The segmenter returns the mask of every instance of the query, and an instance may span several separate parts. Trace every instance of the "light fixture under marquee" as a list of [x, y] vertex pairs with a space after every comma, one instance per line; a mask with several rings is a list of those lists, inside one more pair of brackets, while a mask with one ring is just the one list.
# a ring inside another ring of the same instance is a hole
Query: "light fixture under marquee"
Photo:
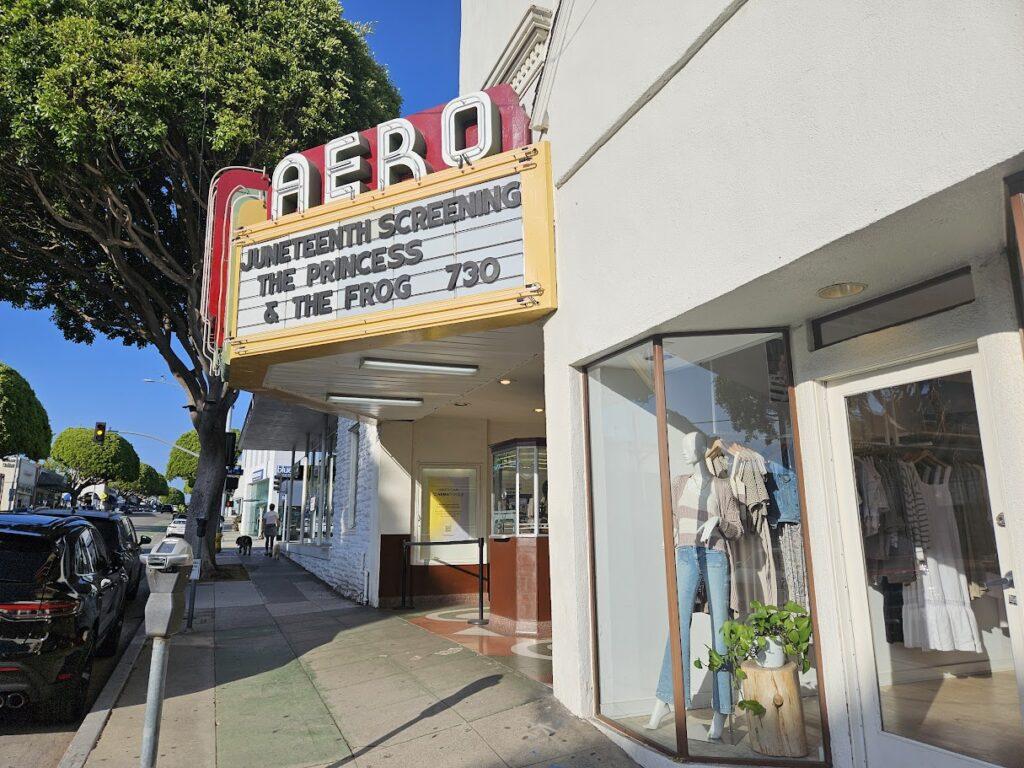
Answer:
[[501, 378], [503, 379], [499, 379], [499, 384], [506, 386], [513, 384], [513, 380], [509, 378]]
[[824, 287], [818, 290], [817, 294], [820, 298], [827, 299], [835, 299], [844, 298], [857, 295], [861, 293], [867, 288], [867, 284], [856, 282], [839, 282]]
[[367, 358], [363, 358], [360, 362], [360, 367], [364, 369], [401, 371], [437, 374], [466, 376], [476, 374], [479, 369], [477, 365], [433, 363], [416, 361], [407, 361]]
[[332, 393], [327, 395], [328, 402], [352, 405], [376, 405], [391, 406], [412, 407], [421, 406], [423, 402], [422, 398], [393, 397], [349, 394]]

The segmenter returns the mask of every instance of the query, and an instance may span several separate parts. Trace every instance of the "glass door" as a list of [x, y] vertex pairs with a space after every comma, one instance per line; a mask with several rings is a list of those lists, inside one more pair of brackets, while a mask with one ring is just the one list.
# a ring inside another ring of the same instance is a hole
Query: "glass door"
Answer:
[[986, 437], [992, 430], [983, 373], [975, 355], [965, 355], [829, 386], [828, 393], [839, 505], [838, 510], [852, 628], [848, 650], [854, 660], [867, 766], [872, 768], [904, 764], [951, 768], [985, 765], [1020, 766], [1024, 742], [1021, 610], [1013, 583], [1014, 561], [1007, 526], [1020, 523], [1020, 509], [1004, 509], [997, 474]]

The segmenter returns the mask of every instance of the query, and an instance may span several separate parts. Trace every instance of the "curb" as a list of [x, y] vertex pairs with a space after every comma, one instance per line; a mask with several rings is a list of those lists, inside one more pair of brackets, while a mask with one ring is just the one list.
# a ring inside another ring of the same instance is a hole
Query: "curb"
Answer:
[[59, 763], [58, 768], [82, 768], [98, 741], [109, 718], [111, 711], [125, 686], [146, 641], [145, 622], [142, 621], [90, 710], [77, 730], [73, 739]]

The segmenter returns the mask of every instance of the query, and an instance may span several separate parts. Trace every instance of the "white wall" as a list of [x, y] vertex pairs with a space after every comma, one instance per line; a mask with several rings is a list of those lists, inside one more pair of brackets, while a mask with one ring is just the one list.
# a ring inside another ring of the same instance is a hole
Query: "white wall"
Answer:
[[356, 506], [354, 523], [350, 525], [345, 513], [349, 502], [350, 428], [358, 423], [351, 419], [338, 418], [332, 513], [332, 539], [329, 545], [289, 544], [287, 550], [290, 558], [347, 597], [359, 601], [368, 600], [372, 605], [377, 605], [377, 565], [379, 557], [378, 468], [379, 441], [377, 425], [370, 421], [359, 422]]
[[1024, 32], [1024, 7], [1008, 0], [978, 6], [953, 3], [820, 2], [746, 3], [664, 87], [601, 144], [571, 178], [567, 174], [655, 80], [711, 26], [720, 8], [646, 1], [624, 7], [611, 3], [577, 3], [559, 17], [545, 73], [555, 184], [559, 309], [545, 326], [545, 378], [549, 441], [555, 693], [578, 714], [593, 712], [590, 667], [588, 597], [574, 580], [587, 572], [582, 416], [579, 374], [572, 366], [650, 332], [652, 328], [1021, 152], [1024, 147], [1024, 74], [1018, 42]]

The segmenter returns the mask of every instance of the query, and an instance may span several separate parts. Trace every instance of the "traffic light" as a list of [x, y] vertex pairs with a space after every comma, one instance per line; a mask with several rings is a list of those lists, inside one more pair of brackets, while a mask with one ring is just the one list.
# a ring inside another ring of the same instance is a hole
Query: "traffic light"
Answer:
[[276, 475], [273, 480], [273, 490], [275, 493], [279, 493], [281, 489], [282, 483], [282, 478], [280, 475]]
[[95, 443], [102, 445], [104, 442], [107, 429], [105, 422], [96, 422], [94, 430], [93, 439]]
[[235, 459], [237, 435], [234, 431], [227, 431], [225, 434], [225, 460], [227, 465], [230, 466], [234, 465]]
[[237, 490], [239, 483], [239, 478], [236, 476], [228, 476], [225, 480], [225, 484], [224, 489], [229, 492]]

